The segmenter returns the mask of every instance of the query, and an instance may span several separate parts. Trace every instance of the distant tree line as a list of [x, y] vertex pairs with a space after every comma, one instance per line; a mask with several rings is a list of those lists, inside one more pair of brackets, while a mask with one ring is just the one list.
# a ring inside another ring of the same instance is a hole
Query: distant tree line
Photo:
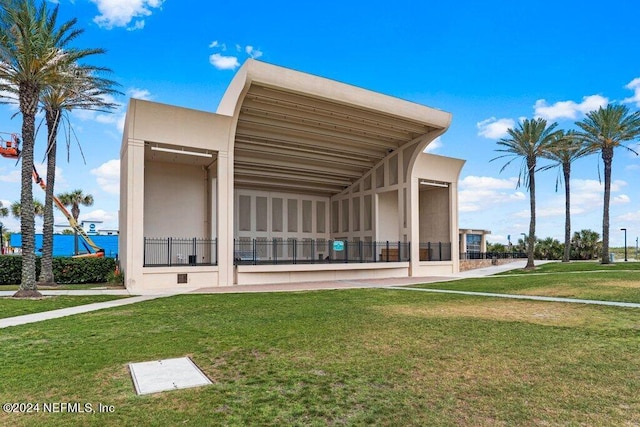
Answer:
[[[599, 233], [588, 229], [584, 229], [574, 233], [570, 241], [569, 252], [571, 260], [591, 260], [598, 259], [602, 249], [602, 243]], [[551, 237], [541, 239], [537, 238], [531, 239], [535, 242], [533, 250], [534, 258], [541, 260], [562, 260], [565, 252], [565, 244]], [[519, 239], [517, 244], [511, 246], [511, 248], [504, 244], [487, 242], [487, 253], [523, 252], [522, 253], [528, 252], [528, 240]]]

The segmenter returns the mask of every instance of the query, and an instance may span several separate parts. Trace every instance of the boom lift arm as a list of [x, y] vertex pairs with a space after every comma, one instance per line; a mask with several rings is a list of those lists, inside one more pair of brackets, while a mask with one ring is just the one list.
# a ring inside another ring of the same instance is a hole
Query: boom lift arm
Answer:
[[[85, 246], [89, 251], [89, 246], [94, 252], [89, 254], [77, 256], [75, 257], [104, 257], [104, 249], [97, 246], [87, 234], [82, 227], [69, 212], [59, 199], [54, 194], [53, 200], [56, 205], [65, 216], [67, 219], [71, 228], [86, 242]], [[39, 175], [34, 165], [33, 170], [33, 177], [35, 182], [46, 192], [46, 183]]]
[[[73, 230], [83, 238], [85, 247], [89, 253], [85, 255], [78, 255], [75, 257], [104, 257], [104, 250], [96, 245], [65, 207], [55, 195], [53, 197], [54, 202], [61, 212], [64, 214]], [[1, 134], [8, 134], [0, 131], [0, 156], [13, 159], [19, 159], [21, 151], [19, 147], [20, 143], [20, 139], [18, 135], [13, 133], [9, 134], [11, 139], [4, 139]], [[34, 165], [33, 170], [33, 177], [35, 182], [46, 192], [46, 183], [39, 175]]]

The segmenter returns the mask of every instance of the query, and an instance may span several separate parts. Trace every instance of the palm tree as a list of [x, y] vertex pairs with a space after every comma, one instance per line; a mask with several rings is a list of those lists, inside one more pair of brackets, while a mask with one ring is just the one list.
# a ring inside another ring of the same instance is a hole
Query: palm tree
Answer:
[[1, 200], [0, 203], [0, 217], [4, 217], [8, 216], [9, 212], [9, 209], [3, 206], [3, 204]]
[[570, 258], [571, 242], [570, 192], [571, 163], [577, 159], [591, 153], [588, 147], [584, 146], [579, 138], [577, 138], [574, 131], [562, 132], [564, 131], [558, 131], [556, 139], [543, 154], [542, 156], [556, 163], [550, 167], [557, 167], [562, 169], [562, 176], [559, 172], [556, 182], [556, 192], [558, 188], [558, 183], [564, 179], [565, 187], [565, 235], [564, 250], [562, 262], [569, 262]]
[[517, 128], [508, 129], [508, 137], [499, 140], [497, 144], [502, 147], [495, 151], [506, 153], [491, 160], [491, 161], [505, 157], [513, 157], [500, 169], [500, 173], [517, 158], [522, 158], [522, 163], [519, 173], [516, 189], [523, 183], [529, 191], [530, 197], [530, 223], [528, 236], [527, 249], [528, 260], [525, 269], [531, 269], [535, 267], [534, 262], [535, 230], [536, 223], [535, 208], [535, 174], [538, 158], [542, 156], [557, 137], [557, 131], [553, 132], [558, 123], [555, 122], [548, 126], [546, 120], [540, 118], [531, 120], [526, 119], [519, 123]]
[[[12, 203], [9, 209], [13, 217], [21, 221], [22, 213], [22, 206], [21, 202], [17, 201]], [[42, 217], [44, 213], [44, 207], [42, 203], [37, 199], [33, 199], [32, 204], [34, 211], [34, 215], [37, 216]]]
[[73, 28], [77, 22], [74, 18], [57, 27], [58, 6], [50, 11], [45, 0], [37, 8], [34, 0], [0, 0], [0, 82], [0, 91], [11, 94], [13, 100], [17, 99], [22, 117], [22, 127], [21, 208], [21, 228], [23, 247], [21, 283], [15, 297], [41, 296], [37, 290], [35, 268], [35, 237], [32, 180], [33, 158], [35, 135], [35, 119], [41, 90], [48, 85], [54, 85], [65, 77], [66, 64], [72, 64], [92, 52], [91, 50], [79, 50], [67, 48], [68, 43], [77, 37], [82, 31]]
[[[76, 222], [78, 221], [80, 210], [79, 205], [90, 206], [94, 204], [94, 200], [92, 195], [86, 195], [81, 192], [83, 190], [77, 189], [71, 192], [58, 195], [58, 198], [63, 205], [67, 207], [71, 206], [71, 213]], [[78, 239], [77, 232], [74, 231], [75, 240], [75, 246], [74, 250], [75, 254], [78, 254]]]
[[631, 113], [626, 106], [609, 104], [605, 108], [601, 107], [597, 110], [589, 112], [584, 119], [576, 124], [582, 131], [576, 134], [584, 139], [585, 145], [592, 153], [600, 150], [604, 165], [604, 193], [601, 264], [609, 264], [609, 212], [612, 162], [615, 148], [622, 147], [636, 154], [635, 150], [624, 144], [636, 140], [640, 135], [640, 112]]
[[55, 86], [48, 86], [44, 88], [41, 97], [42, 108], [45, 113], [45, 119], [48, 132], [46, 194], [43, 227], [43, 244], [41, 270], [39, 284], [54, 285], [53, 264], [53, 204], [58, 130], [63, 118], [70, 127], [70, 120], [64, 115], [69, 111], [76, 109], [94, 110], [106, 112], [116, 107], [116, 104], [107, 101], [104, 96], [119, 93], [112, 87], [117, 84], [110, 80], [97, 76], [99, 72], [111, 71], [105, 68], [82, 66], [73, 63], [68, 73], [71, 78]]
[[88, 206], [92, 206], [94, 202], [93, 196], [88, 194], [84, 195], [81, 189], [77, 189], [71, 192], [58, 195], [59, 200], [63, 205], [67, 207], [71, 207], [71, 213], [75, 220], [77, 221], [79, 217], [80, 211], [79, 205]]
[[571, 243], [574, 258], [582, 260], [590, 260], [596, 258], [601, 250], [602, 245], [599, 234], [593, 230], [584, 229], [579, 232], [574, 233]]

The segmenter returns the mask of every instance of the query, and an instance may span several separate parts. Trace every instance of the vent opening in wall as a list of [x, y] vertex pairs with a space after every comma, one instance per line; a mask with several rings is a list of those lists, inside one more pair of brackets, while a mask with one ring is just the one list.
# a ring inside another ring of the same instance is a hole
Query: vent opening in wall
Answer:
[[182, 274], [177, 274], [177, 283], [180, 284], [184, 284], [188, 283], [188, 275], [185, 273], [180, 273]]

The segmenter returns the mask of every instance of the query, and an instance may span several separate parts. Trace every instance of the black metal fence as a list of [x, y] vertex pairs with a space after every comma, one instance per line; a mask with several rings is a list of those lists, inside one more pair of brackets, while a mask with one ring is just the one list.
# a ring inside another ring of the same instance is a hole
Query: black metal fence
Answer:
[[234, 265], [289, 264], [342, 263], [403, 262], [410, 261], [410, 243], [395, 242], [337, 241], [325, 239], [263, 239], [242, 238], [234, 240]]
[[420, 261], [452, 261], [452, 246], [450, 242], [427, 242], [425, 243], [420, 243], [419, 252]]
[[217, 265], [218, 261], [218, 250], [217, 239], [177, 238], [144, 238], [144, 266], [147, 267], [201, 265]]
[[512, 259], [527, 258], [527, 254], [523, 252], [468, 252], [460, 254], [460, 260], [467, 260], [506, 259]]

